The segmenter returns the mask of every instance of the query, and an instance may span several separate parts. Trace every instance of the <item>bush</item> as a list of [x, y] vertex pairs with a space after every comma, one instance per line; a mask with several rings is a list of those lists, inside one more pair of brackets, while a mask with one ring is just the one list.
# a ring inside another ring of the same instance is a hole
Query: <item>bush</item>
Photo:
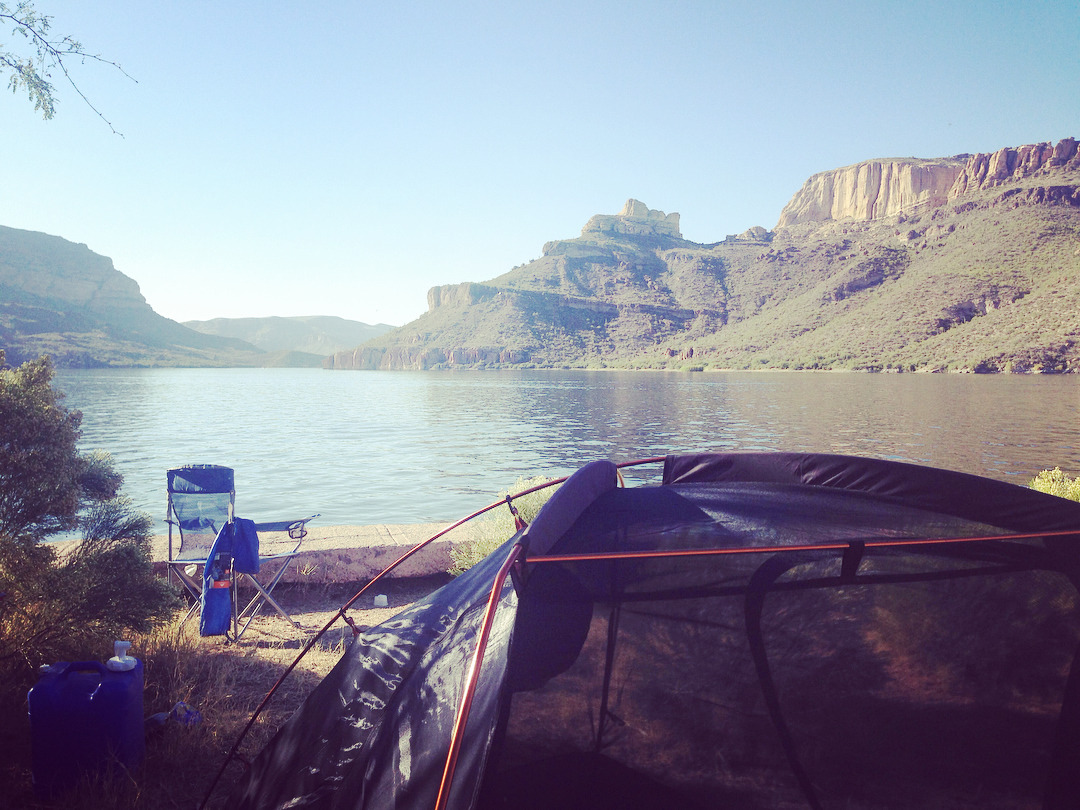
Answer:
[[1043, 470], [1030, 482], [1029, 486], [1038, 491], [1070, 499], [1076, 501], [1080, 501], [1080, 477], [1072, 478], [1065, 474], [1060, 468], [1056, 467], [1052, 470]]
[[[5, 687], [24, 691], [39, 664], [61, 660], [100, 659], [111, 649], [111, 641], [133, 632], [144, 632], [169, 619], [179, 600], [173, 588], [153, 574], [149, 543], [152, 520], [118, 494], [123, 481], [107, 453], [80, 454], [77, 449], [81, 414], [61, 406], [62, 394], [51, 389], [52, 367], [47, 358], [25, 363], [17, 369], [3, 369], [4, 354], [0, 350], [0, 675]], [[82, 540], [65, 543], [42, 543], [53, 534], [78, 529]]]
[[[508, 507], [498, 507], [475, 520], [471, 525], [470, 541], [452, 547], [451, 552], [452, 565], [448, 572], [454, 575], [461, 574], [483, 559], [513, 536], [516, 532], [513, 516]], [[552, 485], [511, 500], [523, 520], [529, 524], [556, 489], [558, 485]], [[500, 492], [499, 497], [504, 498], [554, 480], [540, 476], [532, 478], [519, 478], [513, 489]]]
[[80, 501], [80, 479], [88, 466], [76, 450], [81, 414], [59, 406], [60, 395], [51, 388], [52, 366], [47, 358], [27, 362], [16, 369], [4, 369], [4, 354], [0, 350], [0, 541], [28, 546], [47, 536], [76, 527]]

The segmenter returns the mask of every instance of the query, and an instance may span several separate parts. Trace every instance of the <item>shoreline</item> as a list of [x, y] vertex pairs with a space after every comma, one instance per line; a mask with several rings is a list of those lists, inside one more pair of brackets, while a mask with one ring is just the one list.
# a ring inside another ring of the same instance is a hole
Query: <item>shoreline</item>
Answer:
[[[453, 523], [437, 523], [328, 526], [310, 525], [297, 555], [282, 578], [283, 582], [318, 585], [369, 580], [380, 573], [410, 550]], [[389, 576], [397, 578], [425, 577], [446, 572], [451, 565], [450, 551], [454, 543], [449, 534], [439, 538], [400, 565]], [[260, 534], [260, 553], [272, 554], [290, 550], [295, 543], [284, 531]], [[151, 540], [155, 570], [164, 575], [168, 556], [168, 535], [154, 535]], [[464, 535], [456, 535], [459, 542]]]

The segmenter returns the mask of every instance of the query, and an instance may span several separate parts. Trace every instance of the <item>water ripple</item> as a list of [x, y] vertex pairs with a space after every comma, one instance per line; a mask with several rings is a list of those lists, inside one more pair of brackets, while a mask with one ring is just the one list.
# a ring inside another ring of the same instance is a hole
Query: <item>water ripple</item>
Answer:
[[[711, 450], [783, 450], [849, 453], [923, 463], [1023, 483], [1046, 466], [1080, 471], [1080, 437], [1077, 432], [1080, 381], [1073, 377], [742, 373], [706, 374], [579, 372], [332, 372], [308, 369], [127, 369], [57, 372], [57, 386], [67, 393], [66, 405], [84, 411], [82, 448], [109, 450], [125, 478], [125, 493], [156, 518], [165, 515], [165, 469], [185, 463], [220, 463], [236, 469], [238, 514], [264, 520], [321, 512], [327, 525], [451, 520], [484, 505], [523, 476], [567, 474], [597, 457], [621, 461], [669, 453]], [[655, 470], [631, 475], [655, 477]]]

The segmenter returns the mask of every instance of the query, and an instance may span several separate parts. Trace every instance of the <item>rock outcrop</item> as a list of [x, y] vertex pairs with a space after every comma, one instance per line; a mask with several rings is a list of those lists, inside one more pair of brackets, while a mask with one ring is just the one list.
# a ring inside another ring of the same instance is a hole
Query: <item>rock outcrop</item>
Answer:
[[448, 307], [473, 305], [495, 296], [499, 292], [496, 287], [470, 282], [460, 284], [442, 285], [430, 288], [427, 295], [428, 311], [444, 306]]
[[1054, 146], [1048, 142], [1017, 147], [1008, 147], [992, 152], [929, 160], [910, 158], [865, 161], [854, 165], [817, 174], [811, 177], [783, 209], [777, 227], [806, 223], [849, 220], [868, 222], [895, 215], [916, 213], [944, 205], [974, 191], [990, 188], [1010, 181], [1039, 176], [1060, 169], [1080, 169], [1077, 139], [1067, 137]]
[[604, 234], [620, 234], [671, 237], [681, 239], [680, 224], [680, 215], [676, 213], [666, 214], [662, 211], [650, 209], [643, 203], [629, 198], [618, 215], [596, 215], [589, 219], [582, 231], [582, 237], [591, 233]]
[[1011, 180], [1016, 180], [1048, 173], [1056, 169], [1080, 169], [1080, 154], [1076, 138], [1065, 138], [1054, 147], [1048, 142], [1014, 148], [1006, 147], [991, 153], [981, 153], [970, 156], [950, 189], [949, 198], [954, 199], [970, 191], [995, 187]]
[[735, 234], [727, 235], [724, 241], [729, 243], [734, 242], [742, 242], [763, 243], [771, 240], [772, 234], [764, 228], [760, 226], [754, 226], [739, 234]]
[[777, 228], [808, 222], [848, 220], [869, 221], [926, 207], [940, 206], [948, 201], [950, 191], [965, 168], [964, 156], [937, 160], [898, 159], [869, 161], [813, 175], [782, 210]]

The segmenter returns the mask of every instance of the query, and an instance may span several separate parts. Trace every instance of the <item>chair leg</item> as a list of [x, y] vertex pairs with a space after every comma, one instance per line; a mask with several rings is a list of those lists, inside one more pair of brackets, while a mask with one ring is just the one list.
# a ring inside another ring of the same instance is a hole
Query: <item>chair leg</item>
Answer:
[[170, 565], [169, 570], [174, 572], [181, 583], [186, 589], [196, 600], [200, 597], [202, 588], [202, 582], [201, 577], [197, 580], [189, 576], [178, 566]]
[[[271, 594], [267, 587], [262, 586], [251, 574], [241, 574], [240, 576], [245, 578], [250, 582], [257, 592], [245, 608], [236, 615], [238, 623], [243, 620], [243, 627], [238, 629], [237, 640], [246, 630], [264, 603], [269, 603], [284, 619], [297, 628], [301, 626], [299, 622], [295, 621], [290, 615]], [[284, 569], [284, 565], [281, 570], [269, 584], [269, 588], [273, 588]]]
[[180, 623], [181, 629], [192, 616], [200, 607], [200, 603], [197, 599], [191, 606]]
[[179, 566], [173, 565], [169, 565], [168, 570], [169, 574], [175, 574], [177, 578], [194, 601], [181, 621], [180, 626], [183, 627], [184, 625], [200, 607], [200, 602], [202, 581], [197, 582], [186, 574]]
[[252, 575], [244, 574], [243, 576], [251, 583], [258, 593], [238, 615], [242, 616], [246, 615], [248, 611], [254, 607], [252, 615], [256, 614], [263, 601], [267, 602], [284, 618], [292, 624], [299, 626], [265, 587], [260, 584]]

